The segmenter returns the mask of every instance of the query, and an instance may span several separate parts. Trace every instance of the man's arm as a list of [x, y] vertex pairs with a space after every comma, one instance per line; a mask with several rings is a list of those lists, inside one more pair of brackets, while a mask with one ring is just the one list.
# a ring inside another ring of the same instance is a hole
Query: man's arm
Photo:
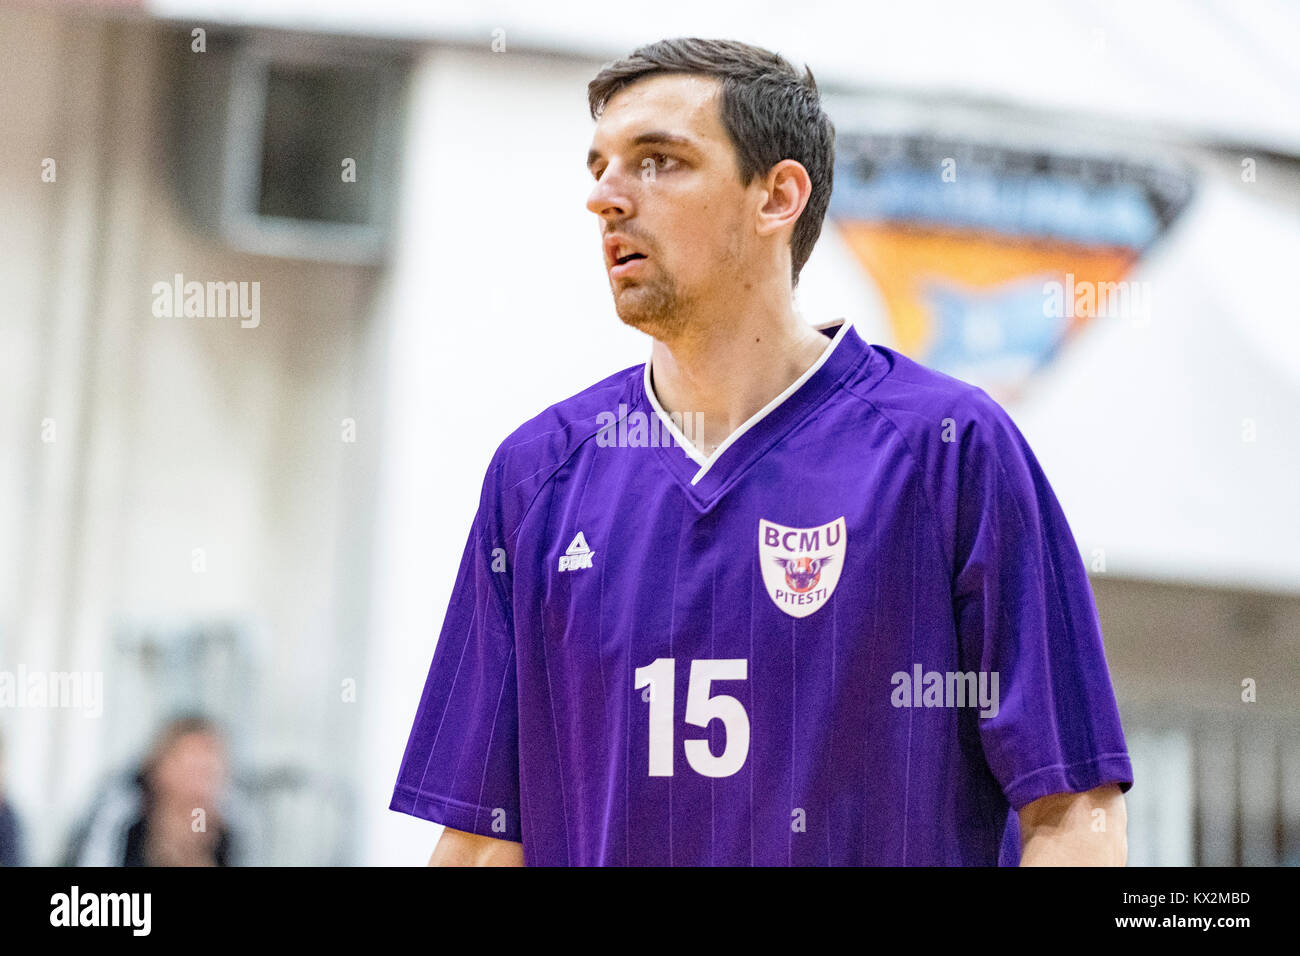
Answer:
[[1116, 784], [1108, 784], [1082, 793], [1057, 793], [1032, 801], [1019, 811], [1022, 849], [1020, 866], [1125, 866], [1127, 858], [1126, 811], [1124, 796]]
[[482, 836], [446, 827], [429, 861], [428, 866], [524, 866], [522, 843]]

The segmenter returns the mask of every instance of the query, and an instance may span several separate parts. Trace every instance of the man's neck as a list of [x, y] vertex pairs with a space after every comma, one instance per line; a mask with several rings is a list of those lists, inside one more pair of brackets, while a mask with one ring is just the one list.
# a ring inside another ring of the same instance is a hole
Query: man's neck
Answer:
[[654, 339], [651, 362], [654, 394], [666, 413], [681, 412], [703, 423], [703, 433], [690, 436], [700, 454], [707, 456], [755, 414], [806, 372], [831, 344], [829, 339], [788, 310], [775, 315], [739, 314], [724, 323], [696, 324], [670, 342]]

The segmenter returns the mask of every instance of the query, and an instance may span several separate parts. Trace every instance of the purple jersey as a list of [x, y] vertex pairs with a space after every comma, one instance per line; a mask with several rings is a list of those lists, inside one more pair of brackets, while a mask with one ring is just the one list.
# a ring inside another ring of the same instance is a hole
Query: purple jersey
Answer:
[[691, 421], [667, 416], [654, 396], [650, 363], [625, 370], [544, 411], [504, 440], [492, 459], [390, 806], [463, 831], [522, 842], [527, 865], [989, 865], [1019, 862], [1018, 809], [1041, 796], [1133, 781], [1091, 590], [1067, 521], [1034, 456], [1006, 412], [982, 391], [862, 339], [847, 321], [820, 327], [833, 342], [817, 363], [706, 459], [673, 441]]

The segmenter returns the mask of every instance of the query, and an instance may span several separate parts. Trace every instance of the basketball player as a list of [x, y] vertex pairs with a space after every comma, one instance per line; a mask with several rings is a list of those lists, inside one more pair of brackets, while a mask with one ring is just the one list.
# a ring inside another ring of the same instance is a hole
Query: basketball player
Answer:
[[796, 316], [791, 293], [818, 237], [831, 192], [834, 133], [813, 79], [770, 52], [740, 43], [683, 38], [651, 44], [604, 68], [588, 86], [595, 129], [587, 165], [617, 315], [651, 337], [650, 357], [545, 410], [506, 438], [492, 458], [390, 807], [446, 826], [430, 864], [625, 865], [952, 865], [1125, 863], [1124, 796], [1133, 779], [1088, 579], [1061, 508], [1021, 432], [986, 393], [865, 340], [844, 319], [811, 327]]

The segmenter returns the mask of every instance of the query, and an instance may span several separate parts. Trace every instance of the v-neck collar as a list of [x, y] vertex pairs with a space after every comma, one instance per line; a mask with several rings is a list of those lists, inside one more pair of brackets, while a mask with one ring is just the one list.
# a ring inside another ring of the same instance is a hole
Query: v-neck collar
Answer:
[[635, 403], [658, 419], [659, 428], [675, 441], [655, 443], [659, 456], [690, 496], [703, 505], [709, 505], [761, 455], [816, 407], [833, 387], [863, 360], [870, 347], [853, 331], [850, 319], [837, 319], [813, 326], [819, 331], [836, 329], [829, 346], [805, 372], [739, 427], [707, 457], [699, 452], [660, 404], [653, 390], [651, 361], [647, 359], [635, 390]]

